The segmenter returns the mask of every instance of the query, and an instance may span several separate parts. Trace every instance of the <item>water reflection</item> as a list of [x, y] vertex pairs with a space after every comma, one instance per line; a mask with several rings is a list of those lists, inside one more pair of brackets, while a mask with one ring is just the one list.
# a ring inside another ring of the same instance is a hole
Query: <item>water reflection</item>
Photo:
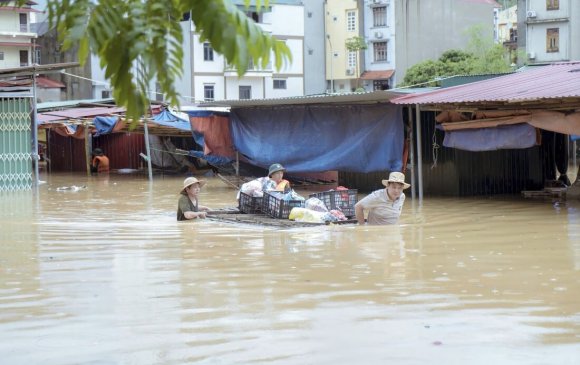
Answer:
[[[207, 363], [337, 364], [366, 363], [522, 364], [539, 363], [576, 364], [580, 359], [580, 306], [578, 273], [580, 260], [578, 204], [510, 199], [427, 199], [422, 206], [410, 204], [405, 207], [400, 225], [386, 227], [330, 226], [283, 230], [210, 221], [175, 222], [175, 213], [182, 177], [157, 178], [151, 183], [141, 178], [112, 175], [107, 179], [73, 175], [51, 175], [40, 189], [37, 206], [34, 194], [2, 195], [0, 263], [0, 352], [5, 364], [162, 364]], [[231, 205], [236, 194], [217, 180], [210, 179], [200, 196], [202, 204], [217, 208]], [[86, 190], [59, 192], [57, 186], [87, 186]]]

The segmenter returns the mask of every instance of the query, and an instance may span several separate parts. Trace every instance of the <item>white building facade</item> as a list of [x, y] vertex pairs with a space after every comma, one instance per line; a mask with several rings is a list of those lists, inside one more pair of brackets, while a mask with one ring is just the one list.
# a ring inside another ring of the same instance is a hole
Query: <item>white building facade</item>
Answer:
[[523, 5], [519, 14], [523, 15], [525, 20], [521, 23], [525, 24], [525, 47], [527, 56], [530, 63], [540, 63], [575, 60], [580, 59], [580, 1], [574, 0], [529, 0], [524, 2], [519, 2], [518, 5]]
[[31, 21], [30, 14], [37, 11], [31, 7], [37, 3], [28, 0], [23, 7], [16, 7], [16, 2], [7, 2], [3, 1], [0, 7], [0, 68], [15, 68], [23, 66], [28, 66], [34, 61], [35, 47], [33, 40], [37, 38], [37, 34], [32, 31], [30, 25]]
[[395, 26], [394, 5], [391, 0], [364, 0], [361, 7], [364, 15], [364, 36], [368, 47], [364, 55], [365, 65], [365, 72], [360, 76], [363, 81], [363, 86], [367, 91], [388, 89], [393, 87], [391, 78], [394, 76], [396, 61], [395, 54]]
[[[217, 100], [274, 98], [300, 96], [305, 94], [304, 69], [304, 7], [300, 1], [277, 1], [270, 3], [270, 7], [259, 13], [248, 11], [248, 16], [254, 19], [263, 30], [276, 38], [285, 42], [292, 54], [292, 62], [284, 65], [281, 70], [276, 70], [272, 62], [263, 68], [258, 65], [250, 65], [243, 77], [238, 77], [237, 71], [226, 62], [224, 57], [213, 50], [210, 43], [201, 42], [191, 22], [185, 23], [186, 28], [189, 23], [189, 38], [186, 35], [185, 54], [190, 56], [190, 60], [184, 63], [185, 70], [183, 79], [178, 84], [178, 91], [181, 95], [181, 103], [190, 103]], [[243, 1], [238, 1], [240, 7], [243, 7]]]

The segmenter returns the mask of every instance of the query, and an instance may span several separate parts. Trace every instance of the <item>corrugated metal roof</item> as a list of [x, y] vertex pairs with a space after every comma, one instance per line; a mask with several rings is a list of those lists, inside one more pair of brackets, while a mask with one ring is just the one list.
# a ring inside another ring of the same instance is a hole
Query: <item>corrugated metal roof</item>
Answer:
[[270, 106], [291, 105], [318, 104], [341, 103], [386, 103], [393, 99], [409, 92], [405, 90], [384, 90], [378, 91], [355, 93], [324, 94], [301, 96], [281, 98], [259, 99], [237, 100], [225, 100], [202, 103], [198, 106], [205, 107], [236, 107], [240, 108], [245, 107]]
[[530, 69], [517, 73], [459, 86], [434, 91], [418, 95], [408, 95], [391, 100], [395, 104], [428, 104], [479, 103], [487, 102], [492, 103], [507, 103], [527, 102], [545, 100], [559, 100], [565, 98], [580, 98], [580, 61], [558, 63]]
[[[58, 81], [52, 80], [42, 76], [36, 78], [36, 82], [38, 87], [43, 88], [64, 88], [67, 86], [62, 83]], [[32, 86], [32, 78], [25, 78], [23, 79], [17, 79], [0, 81], [0, 86]]]
[[41, 65], [36, 64], [31, 66], [20, 67], [14, 68], [6, 68], [0, 69], [0, 77], [9, 77], [21, 75], [31, 75], [34, 73], [42, 74], [43, 73], [48, 73], [68, 68], [77, 67], [81, 64], [77, 62], [70, 62], [68, 63], [61, 63]]

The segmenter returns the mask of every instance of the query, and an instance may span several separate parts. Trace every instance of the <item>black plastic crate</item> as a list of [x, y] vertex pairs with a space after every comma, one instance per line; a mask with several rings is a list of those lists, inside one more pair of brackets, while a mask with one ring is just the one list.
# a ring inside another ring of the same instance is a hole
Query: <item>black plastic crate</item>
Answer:
[[351, 217], [355, 216], [355, 209], [354, 207], [357, 202], [357, 189], [350, 189], [346, 190], [333, 190], [316, 193], [308, 195], [310, 198], [315, 197], [321, 200], [329, 210], [340, 210], [347, 217]]
[[240, 191], [239, 206], [239, 210], [244, 213], [251, 214], [262, 213], [262, 209], [263, 199], [262, 197], [253, 197]]
[[288, 219], [291, 210], [295, 207], [304, 207], [304, 200], [284, 200], [278, 197], [264, 191], [263, 204], [262, 208], [263, 212], [274, 218], [283, 219]]

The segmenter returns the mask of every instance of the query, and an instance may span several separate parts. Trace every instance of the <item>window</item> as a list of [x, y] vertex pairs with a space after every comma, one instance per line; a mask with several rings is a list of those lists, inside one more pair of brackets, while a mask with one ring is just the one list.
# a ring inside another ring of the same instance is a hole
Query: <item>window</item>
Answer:
[[548, 28], [547, 31], [547, 45], [546, 52], [551, 53], [555, 52], [559, 52], [559, 28]]
[[206, 42], [203, 46], [204, 46], [204, 61], [213, 61], [214, 59], [213, 54], [213, 50], [210, 44]]
[[354, 51], [349, 51], [348, 54], [348, 59], [347, 66], [348, 68], [352, 68], [356, 67], [356, 52]]
[[23, 32], [28, 32], [28, 25], [27, 14], [21, 14], [23, 13], [19, 14], [20, 24], [20, 31]]
[[546, 0], [546, 9], [549, 10], [559, 10], [559, 0]]
[[374, 61], [377, 62], [383, 62], [387, 61], [387, 42], [376, 42], [373, 44], [374, 54]]
[[164, 100], [164, 95], [162, 91], [161, 86], [160, 84], [156, 82], [155, 87], [155, 100], [161, 102], [165, 101]]
[[251, 86], [239, 86], [239, 99], [251, 99]]
[[1, 52], [0, 50], [0, 61], [3, 61], [4, 59], [4, 52]]
[[102, 90], [101, 93], [101, 97], [102, 99], [106, 99], [110, 98], [110, 91], [108, 90]]
[[356, 31], [356, 12], [354, 11], [347, 11], [347, 31]]
[[376, 27], [382, 27], [387, 26], [386, 15], [386, 6], [382, 6], [378, 7], [374, 7], [372, 11], [373, 11], [373, 26]]
[[215, 98], [215, 88], [214, 84], [204, 84], [204, 100], [207, 101], [213, 101]]
[[286, 80], [280, 79], [274, 79], [273, 82], [273, 88], [276, 89], [285, 89], [287, 88], [286, 84]]
[[33, 63], [40, 64], [41, 64], [41, 50], [37, 48], [37, 49], [34, 50], [34, 59]]

